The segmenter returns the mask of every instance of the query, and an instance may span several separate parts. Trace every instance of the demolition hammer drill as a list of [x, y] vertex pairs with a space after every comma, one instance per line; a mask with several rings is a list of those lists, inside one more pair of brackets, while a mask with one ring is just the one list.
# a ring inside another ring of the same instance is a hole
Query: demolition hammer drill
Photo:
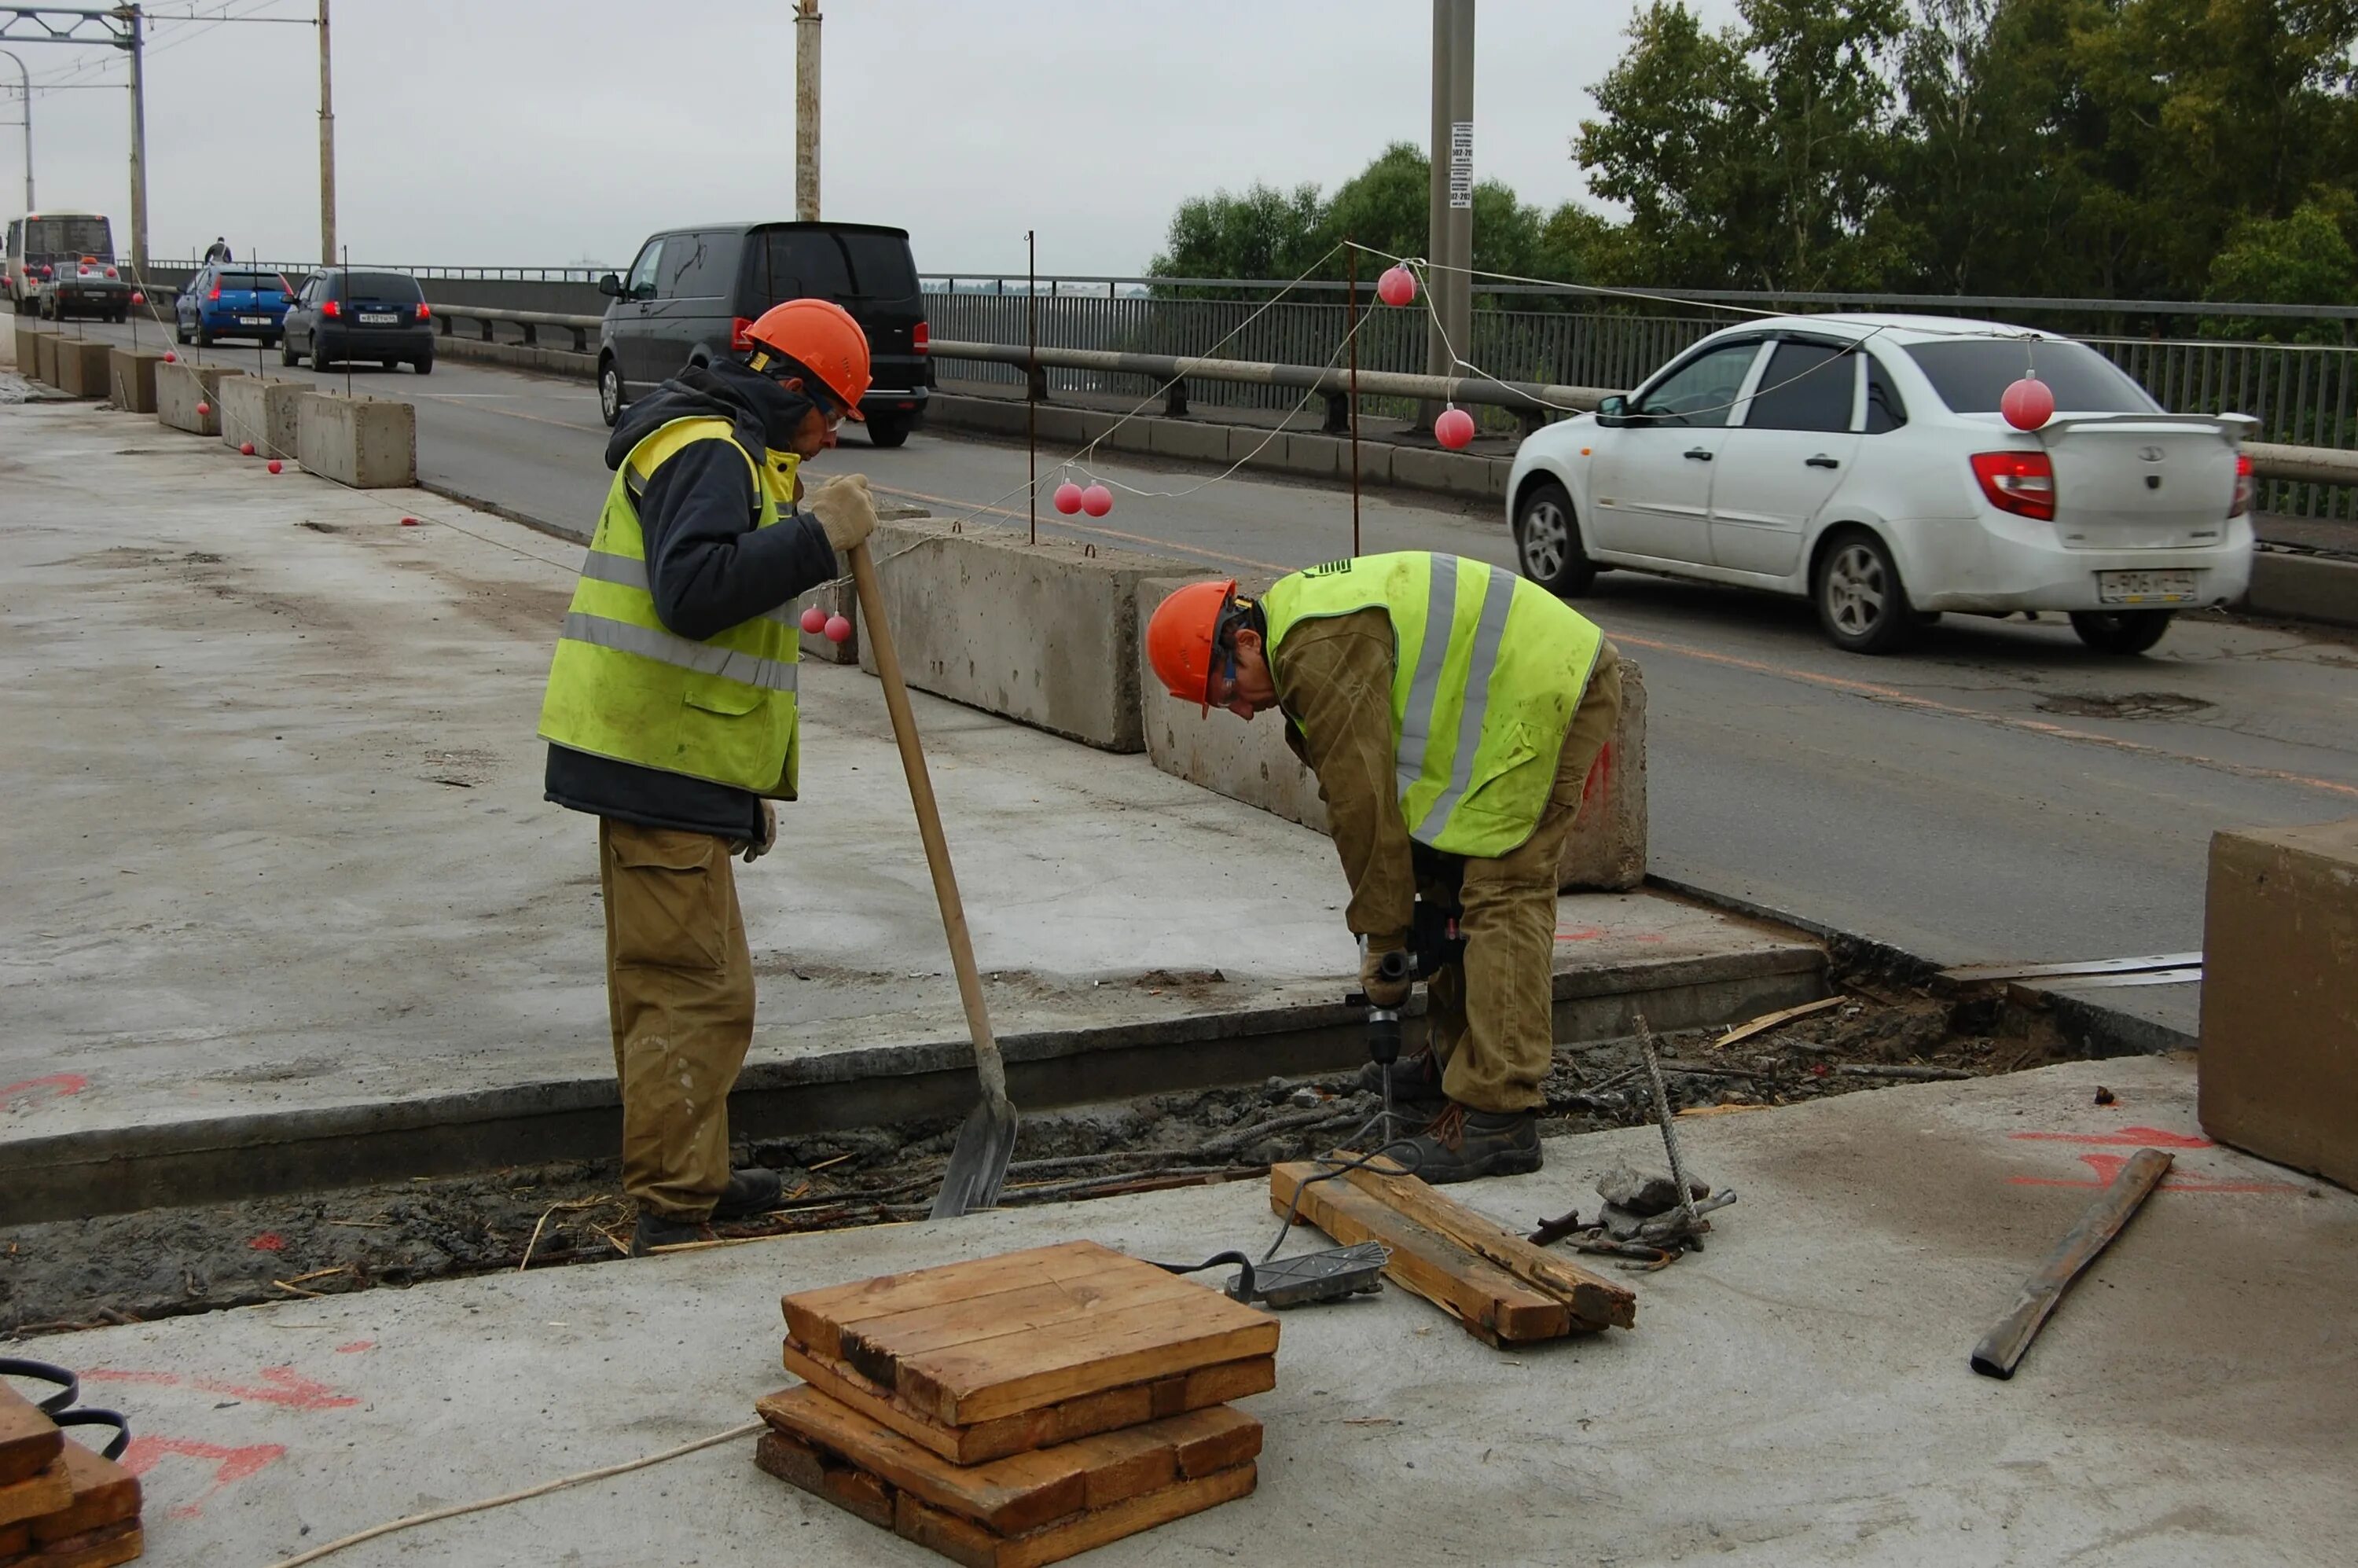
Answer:
[[[1420, 896], [1413, 906], [1409, 949], [1385, 954], [1377, 973], [1386, 981], [1429, 980], [1446, 965], [1461, 959], [1466, 945], [1454, 913]], [[1378, 1007], [1361, 991], [1346, 1000], [1367, 1004], [1367, 1039], [1370, 1057], [1379, 1068], [1383, 1106], [1382, 1141], [1391, 1141], [1393, 1124], [1393, 1092], [1390, 1068], [1400, 1055], [1402, 1036], [1400, 1010], [1395, 1007]]]

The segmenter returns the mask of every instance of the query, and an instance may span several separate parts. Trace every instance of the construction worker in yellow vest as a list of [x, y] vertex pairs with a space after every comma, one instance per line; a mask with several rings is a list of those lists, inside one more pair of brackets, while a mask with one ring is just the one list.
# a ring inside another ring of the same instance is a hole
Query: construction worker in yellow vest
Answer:
[[796, 597], [842, 573], [838, 555], [866, 539], [877, 519], [865, 478], [851, 475], [804, 491], [798, 467], [832, 445], [839, 420], [858, 418], [871, 368], [866, 334], [839, 305], [801, 298], [774, 307], [751, 326], [745, 356], [689, 368], [627, 409], [605, 454], [613, 477], [554, 656], [538, 731], [549, 743], [546, 798], [598, 817], [611, 1037], [622, 1105], [622, 1186], [638, 1206], [633, 1253], [705, 1236], [707, 1221], [763, 1212], [779, 1201], [780, 1177], [757, 1166], [731, 1172], [726, 1101], [750, 1046], [756, 988], [730, 860], [755, 860], [777, 841], [774, 800], [795, 798], [798, 753]]
[[1394, 1098], [1433, 1104], [1436, 1113], [1403, 1155], [1431, 1183], [1539, 1169], [1538, 1112], [1552, 1056], [1552, 980], [1560, 862], [1591, 770], [1609, 737], [1621, 702], [1617, 654], [1597, 628], [1547, 592], [1503, 569], [1439, 553], [1401, 552], [1336, 562], [1279, 579], [1258, 601], [1238, 595], [1235, 581], [1191, 584], [1163, 600], [1147, 628], [1149, 661], [1173, 696], [1249, 718], [1274, 706], [1282, 711], [1288, 743], [1316, 776], [1351, 892], [1347, 923], [1362, 943], [1361, 983], [1374, 1006], [1401, 1006], [1412, 982], [1387, 974], [1386, 955], [1406, 955], [1418, 894], [1456, 915], [1465, 952], [1428, 980], [1429, 1048], [1391, 1064]]

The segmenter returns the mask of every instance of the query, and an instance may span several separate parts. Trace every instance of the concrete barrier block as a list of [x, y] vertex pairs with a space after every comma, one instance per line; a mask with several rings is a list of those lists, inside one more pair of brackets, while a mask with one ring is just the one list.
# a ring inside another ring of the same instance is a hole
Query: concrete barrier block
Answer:
[[28, 379], [38, 379], [38, 339], [49, 333], [37, 324], [37, 318], [18, 317], [15, 320], [14, 336], [15, 364], [18, 373]]
[[1623, 891], [1639, 886], [1646, 875], [1648, 820], [1647, 788], [1647, 694], [1641, 668], [1624, 654], [1620, 660], [1622, 705], [1618, 720], [1587, 780], [1581, 809], [1559, 868], [1559, 887], [1564, 891]]
[[1229, 450], [1229, 427], [1200, 424], [1164, 417], [1148, 419], [1148, 451], [1174, 459], [1226, 463], [1232, 460]]
[[219, 388], [221, 439], [233, 449], [252, 441], [259, 457], [294, 459], [299, 448], [298, 417], [300, 400], [311, 393], [308, 385], [251, 376], [227, 377]]
[[112, 344], [104, 340], [61, 338], [57, 341], [58, 386], [70, 396], [98, 400], [107, 395]]
[[1022, 438], [1026, 429], [1025, 405], [1020, 401], [978, 396], [939, 395], [929, 404], [928, 419], [946, 427], [963, 429], [992, 436]]
[[[927, 518], [882, 524], [874, 546], [886, 610], [908, 682], [925, 689], [1109, 752], [1143, 751], [1137, 661], [1140, 581], [1185, 571], [1184, 564], [1167, 557], [1110, 550], [1045, 536], [1032, 546], [1020, 529]], [[874, 671], [872, 641], [862, 635], [861, 666]]]
[[2358, 627], [2358, 562], [2266, 550], [2254, 556], [2245, 607], [2254, 613]]
[[297, 403], [296, 446], [297, 458], [306, 470], [353, 488], [406, 488], [416, 483], [416, 414], [407, 403], [311, 392], [302, 395]]
[[162, 362], [161, 351], [137, 351], [118, 347], [110, 351], [108, 398], [119, 410], [152, 415], [157, 411], [156, 372]]
[[59, 376], [58, 337], [54, 332], [41, 332], [35, 339], [35, 354], [28, 373], [31, 378], [52, 386], [57, 384]]
[[1418, 447], [1394, 447], [1390, 459], [1390, 480], [1394, 483], [1455, 495], [1482, 496], [1489, 495], [1487, 458]]
[[1349, 443], [1347, 438], [1290, 431], [1264, 453], [1264, 460], [1273, 459], [1288, 471], [1318, 478], [1347, 477]]
[[[1199, 705], [1172, 698], [1146, 662], [1142, 637], [1138, 652], [1143, 743], [1151, 761], [1165, 773], [1324, 833], [1328, 829], [1328, 815], [1314, 774], [1300, 762], [1285, 742], [1283, 716], [1271, 710], [1246, 722], [1222, 708], [1205, 714]], [[1142, 580], [1138, 587], [1141, 623], [1169, 593], [1201, 577], [1178, 576]], [[1247, 593], [1259, 593], [1266, 581], [1240, 584]]]
[[[203, 436], [218, 436], [221, 431], [221, 409], [216, 395], [221, 382], [238, 373], [223, 366], [193, 364], [183, 361], [158, 364], [156, 370], [156, 412], [161, 426]], [[200, 405], [206, 412], [198, 413]]]

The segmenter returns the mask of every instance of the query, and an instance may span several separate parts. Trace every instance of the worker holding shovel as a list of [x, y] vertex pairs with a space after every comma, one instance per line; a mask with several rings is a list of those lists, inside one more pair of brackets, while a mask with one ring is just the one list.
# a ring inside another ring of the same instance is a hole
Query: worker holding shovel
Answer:
[[623, 1111], [623, 1187], [638, 1206], [633, 1254], [700, 1237], [707, 1221], [763, 1212], [779, 1200], [775, 1172], [730, 1169], [727, 1099], [750, 1045], [756, 989], [730, 860], [759, 858], [777, 840], [774, 801], [796, 796], [798, 628], [789, 610], [797, 596], [840, 575], [838, 556], [863, 543], [877, 523], [866, 479], [849, 475], [804, 492], [797, 468], [834, 444], [838, 421], [855, 418], [871, 374], [866, 334], [844, 309], [825, 300], [791, 299], [752, 323], [744, 358], [689, 369], [632, 406], [607, 447], [612, 480], [555, 654], [538, 731], [549, 743], [546, 798], [598, 817], [611, 1034]]
[[1146, 632], [1151, 665], [1174, 697], [1250, 717], [1274, 706], [1282, 711], [1288, 743], [1317, 776], [1351, 892], [1346, 919], [1363, 942], [1362, 986], [1373, 1006], [1399, 1007], [1410, 993], [1408, 950], [1418, 893], [1456, 915], [1466, 951], [1429, 979], [1429, 1049], [1390, 1065], [1395, 1097], [1437, 1103], [1438, 1115], [1412, 1142], [1418, 1173], [1433, 1184], [1539, 1169], [1538, 1110], [1552, 1054], [1552, 971], [1559, 867], [1585, 786], [1620, 709], [1618, 656], [1598, 628], [1541, 588], [1503, 569], [1439, 553], [1401, 552], [1331, 563], [1279, 579], [1258, 601], [1238, 595], [1235, 581], [1190, 584], [1164, 600]]

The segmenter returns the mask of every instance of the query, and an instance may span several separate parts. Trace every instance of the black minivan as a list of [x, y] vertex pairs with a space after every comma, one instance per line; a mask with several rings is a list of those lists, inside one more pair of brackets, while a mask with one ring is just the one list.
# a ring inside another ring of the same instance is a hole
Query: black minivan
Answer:
[[871, 347], [872, 380], [861, 406], [870, 438], [879, 447], [899, 447], [922, 417], [927, 400], [927, 326], [907, 232], [899, 228], [833, 222], [766, 222], [700, 226], [661, 232], [647, 240], [626, 275], [607, 274], [599, 286], [610, 298], [600, 330], [599, 382], [602, 417], [611, 427], [632, 398], [687, 367], [745, 350], [750, 325], [773, 305], [799, 297], [827, 299], [844, 307], [864, 329]]

